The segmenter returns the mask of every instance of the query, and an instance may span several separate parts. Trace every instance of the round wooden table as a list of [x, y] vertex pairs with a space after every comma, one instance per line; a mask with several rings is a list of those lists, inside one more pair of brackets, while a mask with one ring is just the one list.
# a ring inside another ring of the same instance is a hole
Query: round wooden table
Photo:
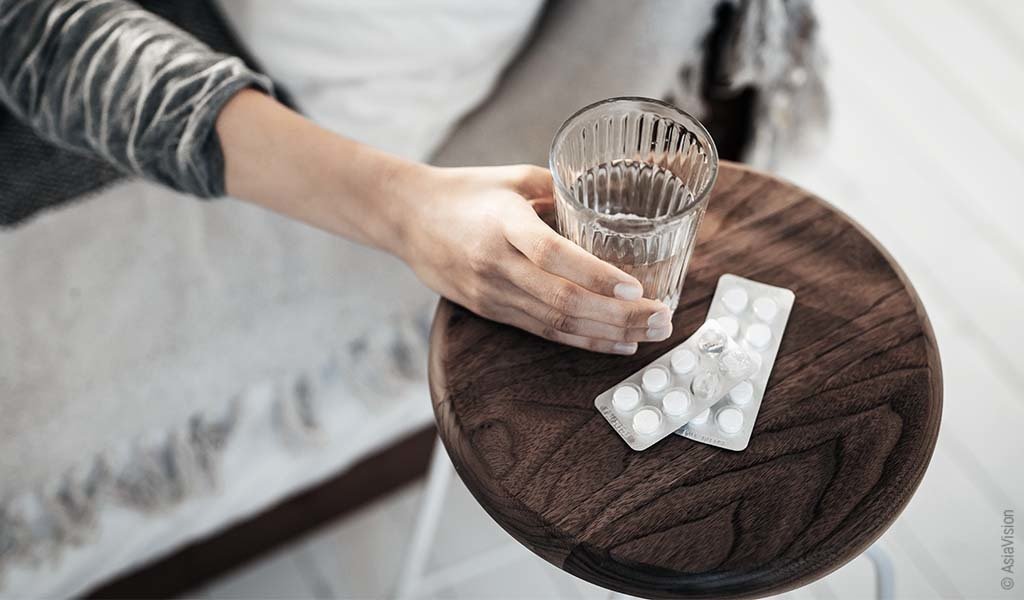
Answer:
[[[780, 593], [822, 577], [863, 552], [901, 513], [923, 477], [938, 436], [942, 391], [940, 360], [928, 318], [912, 287], [891, 257], [857, 224], [812, 194], [771, 176], [735, 164], [723, 163], [685, 284], [671, 340], [643, 345], [634, 357], [599, 355], [551, 343], [510, 327], [484, 320], [445, 300], [438, 305], [431, 337], [430, 382], [439, 434], [460, 477], [488, 513], [520, 543], [563, 570], [603, 587], [643, 597], [747, 597]], [[794, 290], [796, 301], [748, 449], [733, 453], [673, 435], [644, 452], [633, 452], [592, 406], [595, 396], [687, 337], [702, 323], [719, 276], [728, 272]]]

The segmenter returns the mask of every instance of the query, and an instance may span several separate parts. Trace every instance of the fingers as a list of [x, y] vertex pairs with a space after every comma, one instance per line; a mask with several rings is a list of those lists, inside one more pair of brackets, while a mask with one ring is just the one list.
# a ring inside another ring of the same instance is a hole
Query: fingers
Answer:
[[506, 236], [510, 243], [543, 270], [573, 282], [596, 293], [626, 300], [633, 300], [641, 298], [644, 291], [639, 281], [621, 270], [597, 258], [558, 234], [538, 216], [553, 212], [554, 207], [552, 175], [547, 169], [528, 165], [510, 167], [516, 175], [516, 190], [526, 198], [538, 217], [513, 220], [506, 228]]
[[530, 203], [538, 217], [542, 220], [543, 223], [553, 230], [557, 227], [557, 217], [556, 208], [553, 202], [542, 200], [532, 200]]
[[520, 310], [512, 308], [505, 308], [498, 312], [497, 318], [501, 321], [551, 341], [591, 351], [610, 354], [631, 355], [635, 353], [638, 346], [636, 342], [618, 342], [607, 340], [590, 338], [567, 333], [554, 328], [526, 313]]
[[562, 315], [595, 321], [624, 328], [660, 328], [671, 325], [671, 311], [661, 302], [644, 298], [628, 301], [597, 294], [571, 281], [548, 272], [521, 256], [514, 255], [500, 265], [507, 280], [546, 306], [544, 310], [533, 310], [521, 304], [516, 307], [528, 311], [539, 319], [552, 310]]
[[515, 326], [549, 340], [592, 351], [619, 354], [634, 354], [638, 342], [665, 340], [671, 333], [671, 311], [662, 302], [644, 298], [641, 283], [632, 276], [592, 255], [558, 234], [541, 220], [540, 214], [553, 212], [552, 179], [548, 170], [529, 166], [502, 167], [503, 185], [512, 187], [516, 195], [495, 196], [494, 219], [484, 224], [497, 226], [505, 239], [484, 236], [498, 244], [470, 248], [468, 263], [475, 277], [469, 279], [474, 283], [464, 290], [466, 306], [483, 316]]
[[551, 174], [547, 169], [530, 165], [520, 165], [509, 168], [514, 171], [514, 188], [520, 195], [524, 197], [540, 218], [550, 227], [555, 227], [555, 209], [553, 191], [553, 180]]
[[514, 187], [519, 194], [531, 201], [549, 203], [553, 201], [553, 177], [548, 169], [532, 165], [515, 165], [508, 167]]
[[672, 332], [671, 321], [664, 325], [631, 327], [610, 324], [602, 321], [566, 314], [518, 288], [506, 291], [502, 296], [504, 303], [531, 316], [545, 325], [557, 331], [576, 336], [618, 342], [645, 342], [660, 341], [668, 338]]
[[577, 245], [556, 233], [539, 218], [533, 217], [518, 220], [506, 227], [506, 236], [509, 242], [534, 264], [549, 273], [570, 281], [594, 293], [624, 300], [639, 300], [644, 291], [638, 280], [615, 267], [590, 254]]

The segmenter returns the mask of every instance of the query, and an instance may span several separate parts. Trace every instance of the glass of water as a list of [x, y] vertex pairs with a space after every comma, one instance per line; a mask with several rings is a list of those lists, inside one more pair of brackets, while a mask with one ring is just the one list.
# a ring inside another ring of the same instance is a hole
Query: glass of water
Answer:
[[718, 170], [717, 150], [706, 128], [689, 114], [655, 99], [625, 97], [605, 100], [585, 107], [565, 121], [553, 139], [549, 161], [554, 180], [557, 225], [559, 233], [591, 253], [639, 279], [646, 297], [661, 300], [674, 311], [678, 304], [688, 264]]

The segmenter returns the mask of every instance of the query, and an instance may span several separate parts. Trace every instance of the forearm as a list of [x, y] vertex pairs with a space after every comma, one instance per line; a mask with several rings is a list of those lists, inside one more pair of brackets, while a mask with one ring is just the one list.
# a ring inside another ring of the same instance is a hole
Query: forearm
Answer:
[[226, 163], [225, 180], [228, 194], [262, 206], [289, 217], [367, 245], [398, 254], [404, 236], [402, 215], [411, 209], [407, 199], [419, 180], [429, 176], [434, 169], [421, 164], [405, 160], [345, 138], [322, 128], [263, 94], [248, 89], [236, 95], [221, 111], [216, 126]]

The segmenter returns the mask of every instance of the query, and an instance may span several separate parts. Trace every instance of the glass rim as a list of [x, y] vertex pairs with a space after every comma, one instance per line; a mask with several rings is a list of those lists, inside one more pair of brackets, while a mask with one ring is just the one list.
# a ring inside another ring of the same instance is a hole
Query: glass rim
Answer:
[[676, 214], [647, 219], [662, 225], [686, 218], [706, 204], [711, 191], [717, 181], [719, 169], [719, 158], [717, 148], [713, 139], [706, 127], [696, 118], [680, 108], [661, 100], [639, 96], [619, 96], [596, 101], [579, 109], [567, 118], [555, 132], [549, 152], [549, 170], [552, 176], [556, 193], [556, 203], [558, 192], [576, 208], [595, 214], [599, 214], [595, 210], [580, 203], [562, 179], [555, 167], [555, 154], [556, 148], [569, 126], [586, 114], [606, 105], [623, 103], [650, 104], [657, 108], [666, 109], [679, 119], [681, 126], [692, 127], [692, 131], [705, 137], [708, 143], [709, 157], [711, 173], [708, 183], [700, 193], [694, 195], [695, 199], [690, 208]]

